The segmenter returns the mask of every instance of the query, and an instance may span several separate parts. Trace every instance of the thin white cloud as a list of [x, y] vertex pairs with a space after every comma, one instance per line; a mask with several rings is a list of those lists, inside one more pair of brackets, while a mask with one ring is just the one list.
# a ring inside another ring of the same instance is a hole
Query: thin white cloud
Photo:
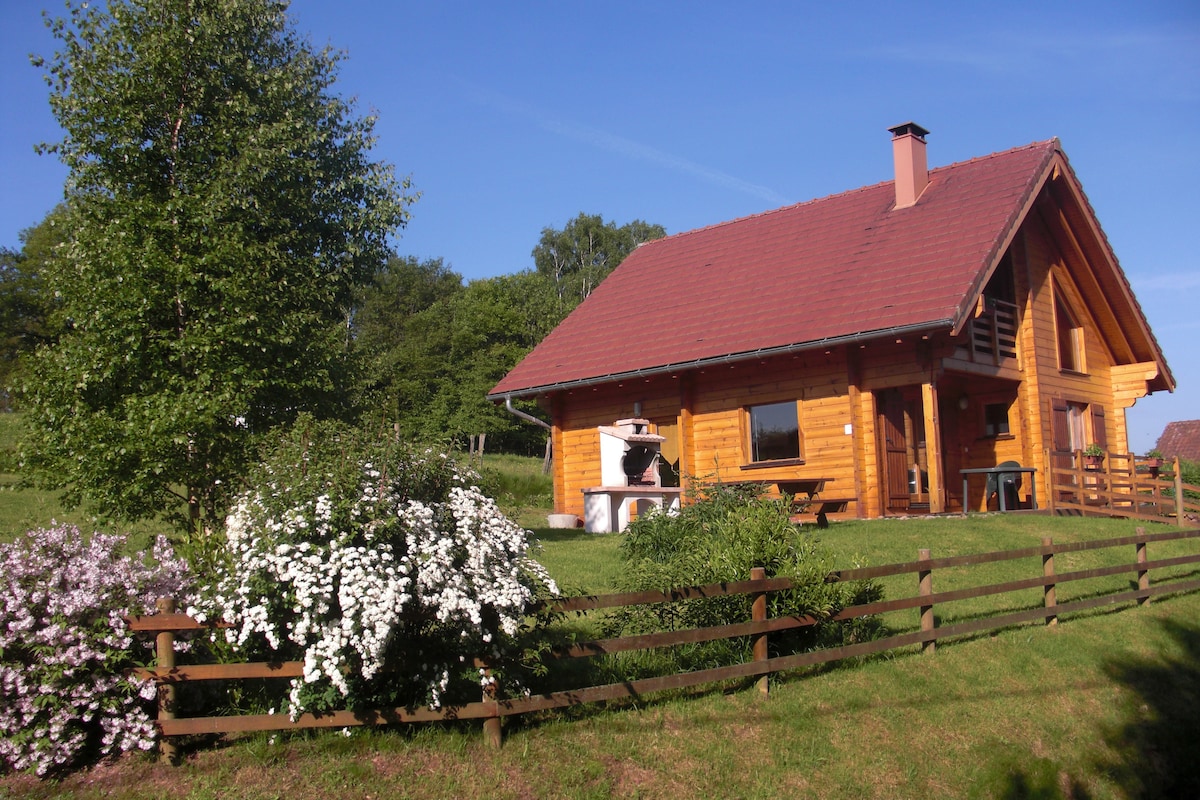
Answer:
[[703, 182], [760, 198], [774, 205], [789, 204], [789, 199], [768, 187], [753, 183], [639, 142], [598, 129], [566, 121], [544, 110], [497, 93], [470, 86], [468, 91], [475, 101], [512, 115], [527, 119], [546, 131], [628, 159], [641, 161], [695, 178]]
[[1195, 272], [1174, 272], [1156, 273], [1148, 277], [1136, 276], [1130, 276], [1130, 280], [1135, 290], [1140, 291], [1144, 290], [1151, 291], [1163, 290], [1175, 292], [1200, 288], [1200, 271]]

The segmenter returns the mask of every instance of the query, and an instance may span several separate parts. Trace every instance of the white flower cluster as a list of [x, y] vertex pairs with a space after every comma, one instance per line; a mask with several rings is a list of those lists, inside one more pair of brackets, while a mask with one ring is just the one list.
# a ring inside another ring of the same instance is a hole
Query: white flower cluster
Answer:
[[[323, 493], [310, 499], [277, 484], [242, 496], [227, 517], [226, 532], [232, 567], [219, 583], [212, 610], [234, 625], [226, 635], [238, 647], [264, 640], [274, 650], [301, 650], [305, 674], [290, 687], [291, 716], [305, 710], [304, 686], [328, 682], [343, 698], [352, 692], [347, 677], [354, 672], [367, 681], [384, 672], [413, 677], [433, 707], [442, 703], [452, 671], [501, 636], [518, 633], [538, 585], [557, 591], [541, 566], [527, 557], [528, 534], [500, 512], [495, 503], [473, 486], [453, 485], [440, 497], [411, 499], [407, 487], [385, 476], [404, 473], [363, 463], [355, 498], [342, 498]], [[458, 642], [456, 654], [436, 653], [414, 640], [396, 648], [398, 637], [419, 637], [430, 632]], [[421, 663], [388, 663], [397, 652], [422, 653]], [[426, 462], [430, 469], [449, 469], [449, 462]], [[205, 616], [205, 609], [192, 609], [193, 616]], [[346, 513], [339, 515], [335, 509], [348, 503]]]

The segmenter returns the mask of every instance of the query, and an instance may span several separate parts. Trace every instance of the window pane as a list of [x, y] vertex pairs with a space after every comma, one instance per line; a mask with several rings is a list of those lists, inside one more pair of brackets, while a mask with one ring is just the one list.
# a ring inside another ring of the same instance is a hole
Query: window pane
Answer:
[[1010, 433], [1007, 404], [986, 404], [985, 409], [985, 436], [994, 437]]
[[800, 457], [798, 420], [795, 402], [780, 403], [751, 407], [750, 411], [752, 435], [752, 461], [758, 461], [795, 458]]

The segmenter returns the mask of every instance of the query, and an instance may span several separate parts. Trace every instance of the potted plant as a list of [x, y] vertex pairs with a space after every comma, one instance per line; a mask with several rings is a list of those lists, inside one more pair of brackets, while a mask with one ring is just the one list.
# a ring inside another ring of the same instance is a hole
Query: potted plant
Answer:
[[1145, 459], [1145, 463], [1152, 477], [1157, 478], [1164, 461], [1163, 454], [1157, 449], [1153, 449], [1146, 454]]
[[1082, 452], [1084, 464], [1087, 468], [1094, 469], [1099, 468], [1104, 459], [1105, 452], [1099, 444], [1095, 443], [1090, 443]]

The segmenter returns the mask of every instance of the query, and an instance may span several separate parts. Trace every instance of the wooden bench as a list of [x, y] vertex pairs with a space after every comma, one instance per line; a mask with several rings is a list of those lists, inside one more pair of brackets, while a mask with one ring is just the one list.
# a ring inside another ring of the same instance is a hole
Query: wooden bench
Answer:
[[825, 477], [811, 477], [807, 478], [727, 481], [731, 485], [757, 484], [764, 488], [773, 484], [781, 495], [790, 496], [792, 500], [791, 512], [792, 516], [814, 514], [818, 528], [828, 528], [828, 514], [846, 511], [848, 503], [857, 501], [856, 497], [824, 495], [821, 491], [834, 479]]
[[832, 513], [838, 513], [846, 511], [849, 503], [855, 501], [857, 498], [839, 497], [830, 497], [816, 496], [810, 500], [806, 498], [797, 498], [793, 506], [796, 514], [814, 514], [818, 528], [828, 528], [828, 521], [827, 514]]

